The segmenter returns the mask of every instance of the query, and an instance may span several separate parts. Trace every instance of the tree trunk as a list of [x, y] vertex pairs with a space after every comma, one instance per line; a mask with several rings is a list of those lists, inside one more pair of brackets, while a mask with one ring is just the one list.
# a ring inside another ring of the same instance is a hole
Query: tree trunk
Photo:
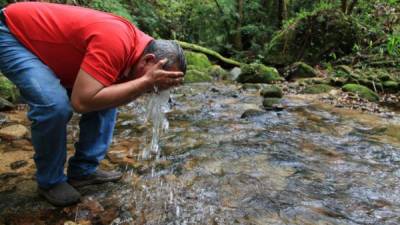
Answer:
[[345, 13], [347, 12], [347, 0], [341, 0], [341, 8], [344, 14]]
[[243, 48], [242, 37], [241, 32], [243, 16], [243, 12], [244, 0], [237, 0], [236, 2], [237, 10], [237, 14], [235, 30], [234, 41], [234, 46], [236, 50], [242, 50]]
[[277, 8], [278, 16], [277, 14], [278, 20], [278, 27], [281, 28], [283, 27], [283, 21], [287, 19], [287, 4], [286, 0], [277, 0]]

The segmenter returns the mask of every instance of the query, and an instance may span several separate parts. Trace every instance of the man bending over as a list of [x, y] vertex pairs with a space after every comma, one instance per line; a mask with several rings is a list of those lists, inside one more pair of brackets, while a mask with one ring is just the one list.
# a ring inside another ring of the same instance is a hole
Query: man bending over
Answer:
[[[161, 90], [181, 84], [186, 70], [186, 64], [183, 52], [179, 45], [172, 41], [154, 40], [123, 18], [110, 14], [80, 7], [47, 3], [25, 2], [12, 4], [3, 9], [0, 14], [0, 69], [18, 88], [29, 106], [28, 118], [32, 121], [31, 129], [32, 141], [35, 151], [34, 159], [37, 169], [36, 175], [39, 193], [54, 205], [63, 206], [78, 202], [81, 194], [74, 188], [90, 184], [115, 181], [121, 178], [121, 172], [108, 172], [98, 169], [99, 162], [103, 159], [110, 144], [116, 119], [116, 107], [131, 101], [156, 87]], [[64, 166], [66, 159], [66, 126], [72, 115], [73, 111], [81, 113], [79, 141], [75, 145], [75, 155], [69, 159], [67, 175], [64, 174]]]

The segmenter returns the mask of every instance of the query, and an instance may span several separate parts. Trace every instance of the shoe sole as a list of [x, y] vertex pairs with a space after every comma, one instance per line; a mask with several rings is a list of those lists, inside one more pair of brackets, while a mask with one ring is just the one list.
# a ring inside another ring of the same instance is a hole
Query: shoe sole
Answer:
[[114, 182], [119, 181], [122, 177], [122, 175], [118, 175], [120, 176], [105, 179], [101, 179], [83, 180], [82, 181], [76, 180], [68, 180], [68, 183], [72, 186], [76, 188], [82, 187], [85, 186], [97, 184], [101, 184], [110, 182]]

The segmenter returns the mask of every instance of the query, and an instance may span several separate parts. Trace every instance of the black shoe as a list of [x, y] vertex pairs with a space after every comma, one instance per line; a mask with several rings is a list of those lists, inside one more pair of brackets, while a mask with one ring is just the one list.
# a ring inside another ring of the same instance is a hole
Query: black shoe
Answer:
[[76, 189], [66, 182], [61, 183], [57, 184], [56, 185], [48, 189], [46, 189], [39, 187], [38, 188], [39, 195], [43, 196], [47, 201], [56, 206], [66, 206], [74, 204], [78, 202], [79, 202], [81, 196], [79, 192]]
[[122, 173], [117, 171], [106, 171], [98, 169], [98, 170], [94, 172], [95, 173], [83, 177], [75, 178], [69, 178], [68, 182], [73, 186], [76, 187], [80, 187], [93, 184], [99, 184], [108, 182], [112, 182], [120, 180], [122, 177]]

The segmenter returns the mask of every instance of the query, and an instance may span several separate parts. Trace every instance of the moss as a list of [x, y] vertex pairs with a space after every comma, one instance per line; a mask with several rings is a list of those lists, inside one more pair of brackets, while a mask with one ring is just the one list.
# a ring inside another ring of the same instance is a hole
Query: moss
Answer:
[[18, 91], [15, 85], [10, 81], [3, 75], [0, 74], [0, 97], [5, 99], [11, 102], [16, 102], [16, 101], [18, 98]]
[[273, 83], [277, 81], [283, 81], [282, 77], [280, 77], [279, 73], [276, 69], [272, 67], [268, 67], [262, 64], [254, 63], [250, 64], [245, 64], [241, 67], [242, 71], [242, 72], [237, 79], [238, 82], [243, 83]]
[[207, 69], [213, 65], [211, 63], [205, 54], [201, 53], [197, 53], [189, 51], [185, 51], [185, 57], [188, 65], [191, 66], [195, 67], [198, 70]]
[[264, 98], [263, 102], [263, 106], [268, 109], [271, 108], [273, 108], [273, 106], [280, 103], [281, 98]]
[[316, 77], [318, 74], [318, 72], [312, 67], [305, 63], [301, 62], [298, 62], [289, 67], [287, 74], [288, 74], [286, 78], [287, 80], [291, 80], [299, 78], [305, 78]]
[[362, 85], [354, 84], [345, 84], [342, 89], [346, 92], [350, 92], [358, 94], [360, 97], [365, 99], [369, 101], [375, 102], [379, 101], [379, 97], [375, 92], [368, 88]]
[[332, 86], [324, 84], [314, 84], [316, 85], [311, 85], [306, 87], [303, 91], [303, 93], [310, 94], [315, 94], [326, 93], [332, 90], [333, 88]]
[[186, 74], [184, 80], [185, 83], [205, 82], [208, 82], [213, 80], [211, 76], [205, 72], [200, 71], [193, 69], [189, 69]]
[[391, 92], [395, 92], [399, 91], [399, 87], [400, 87], [398, 82], [390, 80], [383, 82], [383, 89], [386, 91]]
[[268, 86], [262, 89], [260, 94], [262, 94], [260, 95], [267, 98], [268, 97], [272, 97], [281, 98], [283, 96], [283, 92], [282, 91], [279, 87], [272, 85], [273, 86]]
[[212, 75], [211, 76], [216, 78], [225, 80], [228, 79], [229, 74], [228, 71], [224, 70], [221, 66], [217, 65], [215, 65], [208, 68], [208, 74]]
[[314, 65], [326, 59], [331, 59], [333, 54], [338, 58], [343, 56], [352, 52], [352, 48], [361, 38], [360, 27], [352, 17], [346, 15], [339, 10], [333, 9], [323, 10], [317, 11], [310, 15], [296, 19], [289, 25], [275, 35], [269, 44], [265, 46], [264, 53], [264, 64], [284, 66], [290, 65], [298, 61], [302, 61], [312, 65]]

